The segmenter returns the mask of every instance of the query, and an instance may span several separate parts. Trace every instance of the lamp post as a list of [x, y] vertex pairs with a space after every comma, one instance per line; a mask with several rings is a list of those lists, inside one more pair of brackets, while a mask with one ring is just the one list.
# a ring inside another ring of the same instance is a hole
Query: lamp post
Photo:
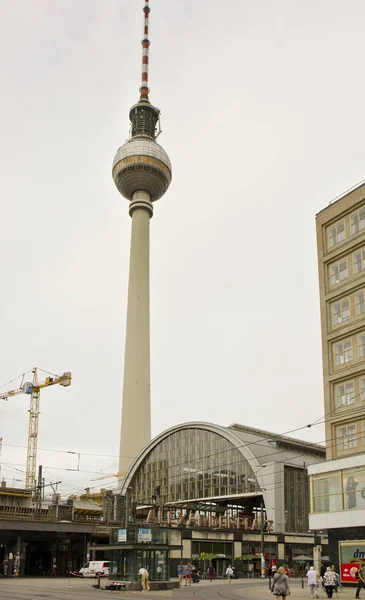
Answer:
[[265, 579], [266, 571], [265, 567], [264, 546], [264, 517], [263, 519], [264, 511], [264, 503], [262, 498], [261, 501], [260, 505], [261, 515], [261, 577]]

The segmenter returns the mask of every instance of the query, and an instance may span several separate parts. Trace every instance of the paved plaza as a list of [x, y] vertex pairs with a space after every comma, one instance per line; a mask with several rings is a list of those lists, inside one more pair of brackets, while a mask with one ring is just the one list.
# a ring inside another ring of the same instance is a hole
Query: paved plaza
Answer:
[[[190, 587], [183, 587], [174, 591], [152, 592], [131, 592], [109, 591], [104, 589], [106, 581], [102, 581], [100, 590], [92, 588], [96, 580], [90, 580], [59, 578], [16, 578], [8, 579], [0, 578], [0, 600], [86, 600], [128, 597], [141, 597], [145, 600], [219, 600], [225, 599], [230, 600], [266, 600], [271, 597], [268, 580], [251, 580], [243, 579], [235, 580], [230, 584], [224, 580], [216, 580], [211, 583], [203, 581]], [[306, 584], [302, 590], [300, 580], [291, 580], [292, 600], [309, 600], [309, 592]], [[355, 596], [355, 588], [347, 588], [337, 596], [342, 600], [353, 600]], [[327, 596], [320, 589], [319, 596], [321, 600], [326, 600]], [[361, 598], [365, 599], [364, 591]]]

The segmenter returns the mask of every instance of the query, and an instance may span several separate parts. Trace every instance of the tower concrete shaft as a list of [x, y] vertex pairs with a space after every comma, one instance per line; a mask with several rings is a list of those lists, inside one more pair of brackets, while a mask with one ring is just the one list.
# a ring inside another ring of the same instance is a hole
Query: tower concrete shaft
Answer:
[[115, 184], [120, 193], [130, 201], [129, 212], [132, 218], [132, 227], [125, 354], [119, 470], [121, 479], [129, 468], [132, 462], [151, 439], [150, 374], [150, 317], [149, 294], [149, 222], [153, 212], [153, 203], [160, 199], [168, 190], [172, 177], [172, 169], [170, 160], [165, 150], [155, 141], [161, 131], [159, 122], [160, 110], [151, 104], [148, 97], [149, 37], [149, 0], [144, 0], [144, 36], [142, 42], [142, 77], [139, 102], [131, 107], [129, 115], [131, 124], [131, 134], [129, 140], [119, 148], [114, 158], [112, 172]]
[[132, 461], [151, 439], [150, 379], [150, 311], [149, 288], [150, 220], [153, 210], [149, 192], [137, 191], [133, 195], [129, 211], [132, 218], [128, 299], [126, 333], [123, 393], [119, 472], [122, 476], [128, 469]]

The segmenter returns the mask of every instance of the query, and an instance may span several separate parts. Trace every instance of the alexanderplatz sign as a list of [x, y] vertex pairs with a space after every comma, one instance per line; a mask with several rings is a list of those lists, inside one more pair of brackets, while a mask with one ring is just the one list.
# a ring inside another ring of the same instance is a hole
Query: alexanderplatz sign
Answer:
[[[261, 531], [261, 522], [253, 516], [247, 517], [218, 516], [212, 515], [205, 516], [192, 512], [180, 513], [176, 511], [169, 511], [165, 512], [158, 510], [150, 509], [146, 519], [146, 524], [158, 524], [170, 527], [188, 527], [201, 528], [224, 529], [232, 529], [250, 531]], [[263, 528], [266, 533], [273, 533], [273, 520], [265, 520]]]

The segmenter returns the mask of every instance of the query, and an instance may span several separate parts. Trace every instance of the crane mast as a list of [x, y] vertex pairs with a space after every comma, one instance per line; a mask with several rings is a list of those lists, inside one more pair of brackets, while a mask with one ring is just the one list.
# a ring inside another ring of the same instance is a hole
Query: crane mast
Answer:
[[29, 421], [28, 434], [27, 454], [26, 467], [26, 480], [25, 487], [30, 490], [35, 491], [36, 487], [36, 473], [37, 453], [38, 439], [40, 395], [40, 389], [58, 384], [67, 387], [71, 385], [71, 372], [66, 372], [59, 376], [47, 377], [44, 382], [39, 384], [37, 368], [33, 368], [33, 381], [25, 383], [16, 389], [0, 394], [0, 400], [6, 400], [10, 397], [23, 393], [30, 395]]
[[36, 469], [37, 453], [38, 437], [39, 415], [40, 393], [37, 373], [37, 369], [33, 369], [33, 390], [30, 399], [29, 417], [28, 440], [26, 470], [26, 481], [25, 485], [26, 489], [35, 489], [36, 479]]

